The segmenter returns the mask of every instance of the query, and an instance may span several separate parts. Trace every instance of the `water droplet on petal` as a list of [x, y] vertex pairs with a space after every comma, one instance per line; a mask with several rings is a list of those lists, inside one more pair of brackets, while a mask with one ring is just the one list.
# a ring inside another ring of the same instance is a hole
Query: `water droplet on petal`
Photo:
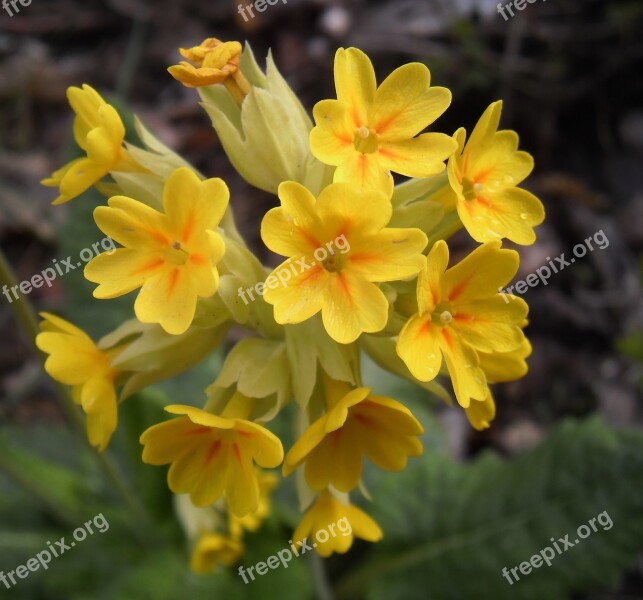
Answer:
[[524, 220], [527, 220], [529, 216], [528, 213], [523, 212], [521, 213], [520, 214], [520, 218]]

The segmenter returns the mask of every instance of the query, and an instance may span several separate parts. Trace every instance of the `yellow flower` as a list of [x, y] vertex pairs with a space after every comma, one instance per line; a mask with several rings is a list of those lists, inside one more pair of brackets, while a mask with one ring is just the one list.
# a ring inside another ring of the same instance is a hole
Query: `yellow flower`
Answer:
[[89, 442], [101, 451], [105, 450], [117, 425], [117, 399], [114, 382], [117, 371], [111, 368], [109, 354], [100, 350], [90, 338], [81, 330], [65, 320], [48, 313], [42, 312], [41, 331], [36, 338], [38, 348], [49, 355], [45, 363], [45, 369], [52, 378], [61, 383], [72, 386], [72, 394], [76, 403], [81, 405], [87, 416], [86, 426]]
[[480, 246], [459, 263], [447, 270], [449, 251], [445, 241], [439, 241], [434, 245], [418, 278], [417, 292], [418, 312], [407, 321], [399, 335], [397, 351], [415, 378], [421, 381], [431, 381], [439, 373], [444, 356], [458, 402], [467, 409], [471, 400], [484, 401], [487, 397], [487, 381], [477, 352], [504, 353], [518, 350], [523, 343], [524, 337], [521, 327], [528, 310], [526, 303], [518, 297], [507, 305], [497, 290], [511, 279], [517, 271], [519, 259], [516, 251], [501, 249], [498, 240]]
[[215, 38], [208, 38], [198, 46], [188, 49], [178, 49], [181, 55], [197, 66], [181, 60], [180, 64], [168, 68], [168, 72], [178, 81], [188, 87], [196, 88], [224, 83], [239, 103], [250, 90], [250, 85], [242, 74], [239, 65], [243, 46], [238, 42], [223, 42]]
[[221, 417], [190, 406], [172, 405], [165, 408], [171, 414], [184, 415], [153, 426], [141, 435], [140, 442], [144, 445], [143, 462], [155, 465], [171, 464], [168, 476], [168, 483], [171, 490], [177, 494], [189, 493], [194, 506], [203, 507], [214, 503], [224, 492], [231, 512], [239, 518], [258, 510], [260, 497], [258, 477], [253, 464], [266, 468], [274, 468], [283, 461], [283, 450], [280, 440], [265, 428], [244, 419]]
[[307, 542], [310, 546], [314, 546], [319, 555], [323, 557], [329, 557], [333, 552], [344, 554], [349, 550], [355, 537], [372, 542], [377, 542], [382, 538], [383, 534], [376, 522], [364, 512], [355, 506], [342, 503], [326, 490], [320, 493], [312, 507], [308, 510], [295, 530], [293, 537], [294, 544]]
[[210, 297], [218, 290], [219, 277], [216, 265], [224, 255], [225, 247], [222, 237], [213, 230], [218, 226], [228, 205], [229, 191], [222, 179], [201, 180], [188, 168], [179, 168], [166, 181], [163, 192], [164, 214], [134, 199], [121, 196], [112, 197], [108, 202], [108, 207], [98, 207], [93, 214], [100, 229], [125, 247], [101, 254], [88, 263], [85, 268], [85, 278], [100, 285], [94, 291], [94, 297], [104, 299], [118, 297], [141, 287], [135, 303], [135, 312], [138, 319], [145, 323], [159, 323], [169, 334], [180, 335], [188, 329], [194, 317], [198, 297]]
[[70, 87], [67, 91], [67, 98], [76, 115], [73, 127], [74, 137], [79, 147], [86, 152], [87, 156], [74, 160], [53, 173], [49, 178], [44, 179], [40, 182], [46, 186], [59, 188], [60, 194], [53, 204], [60, 204], [77, 197], [112, 171], [143, 171], [144, 169], [135, 162], [123, 147], [125, 128], [116, 110], [110, 105], [89, 85], [84, 84], [82, 88]]
[[519, 139], [516, 132], [509, 130], [497, 131], [503, 102], [499, 101], [489, 106], [478, 122], [465, 146], [466, 132], [462, 127], [453, 135], [458, 143], [458, 151], [450, 158], [447, 170], [450, 184], [457, 198], [457, 211], [461, 221], [471, 236], [477, 241], [482, 243], [496, 239], [505, 238], [522, 245], [533, 244], [536, 238], [533, 228], [544, 221], [545, 212], [541, 202], [532, 193], [517, 187], [533, 170], [533, 159], [528, 153], [518, 150]]
[[259, 502], [257, 510], [240, 518], [230, 512], [230, 531], [233, 536], [240, 537], [244, 530], [254, 532], [259, 528], [270, 513], [271, 507], [270, 495], [278, 482], [277, 476], [273, 473], [256, 469], [259, 486]]
[[229, 537], [216, 533], [206, 532], [200, 536], [192, 552], [190, 563], [190, 569], [196, 574], [203, 575], [208, 574], [216, 570], [219, 565], [227, 566], [231, 566], [238, 562], [243, 553], [243, 545], [241, 541], [233, 537]]
[[335, 58], [335, 80], [337, 100], [324, 100], [315, 105], [313, 113], [316, 125], [310, 136], [311, 149], [315, 157], [327, 164], [337, 166], [334, 182], [352, 182], [362, 189], [377, 189], [391, 196], [394, 186], [391, 171], [411, 177], [431, 177], [445, 169], [443, 163], [456, 149], [456, 143], [446, 135], [438, 133], [426, 133], [415, 137], [442, 114], [452, 101], [449, 89], [430, 86], [430, 72], [425, 65], [418, 63], [408, 64], [396, 69], [378, 88], [372, 63], [366, 54], [355, 48], [339, 48]]
[[370, 394], [370, 388], [362, 387], [351, 390], [348, 384], [326, 378], [326, 394], [327, 412], [309, 427], [286, 455], [283, 467], [285, 477], [305, 461], [305, 477], [308, 484], [313, 490], [321, 490], [331, 485], [341, 492], [348, 492], [358, 485], [362, 472], [364, 455], [381, 468], [393, 471], [402, 471], [406, 466], [408, 457], [422, 455], [422, 443], [415, 437], [423, 433], [422, 426], [407, 408], [401, 403], [391, 399]]
[[278, 190], [282, 206], [268, 211], [262, 223], [261, 234], [266, 246], [276, 253], [290, 258], [275, 269], [266, 281], [264, 299], [274, 306], [275, 320], [281, 324], [303, 322], [320, 311], [325, 329], [334, 340], [340, 343], [351, 343], [363, 332], [377, 332], [385, 327], [388, 317], [388, 300], [375, 283], [405, 279], [417, 274], [425, 262], [421, 252], [428, 242], [425, 234], [417, 229], [385, 228], [392, 215], [391, 203], [384, 194], [374, 191], [359, 191], [346, 184], [332, 184], [324, 189], [317, 200], [305, 187], [294, 182], [283, 182]]

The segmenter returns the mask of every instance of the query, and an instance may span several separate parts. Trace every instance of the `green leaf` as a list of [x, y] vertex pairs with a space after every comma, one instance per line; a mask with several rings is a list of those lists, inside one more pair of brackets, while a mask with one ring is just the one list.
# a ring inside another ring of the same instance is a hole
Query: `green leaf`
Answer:
[[[425, 460], [412, 462], [404, 473], [383, 476], [373, 488], [374, 502], [372, 513], [385, 532], [384, 541], [372, 550], [371, 560], [363, 567], [353, 570], [338, 586], [338, 598], [367, 597], [372, 600], [417, 598], [418, 590], [433, 600], [488, 597], [496, 600], [567, 599], [573, 593], [615, 584], [624, 570], [634, 565], [643, 544], [643, 497], [639, 492], [643, 484], [643, 433], [613, 430], [595, 418], [584, 423], [567, 422], [557, 428], [548, 440], [532, 452], [509, 463], [490, 453], [464, 466], [442, 456], [425, 455]], [[575, 546], [554, 557], [549, 568], [546, 564], [526, 575], [516, 572], [521, 579], [510, 584], [501, 572], [516, 567], [567, 534]], [[587, 539], [579, 539], [578, 528], [602, 515]]]

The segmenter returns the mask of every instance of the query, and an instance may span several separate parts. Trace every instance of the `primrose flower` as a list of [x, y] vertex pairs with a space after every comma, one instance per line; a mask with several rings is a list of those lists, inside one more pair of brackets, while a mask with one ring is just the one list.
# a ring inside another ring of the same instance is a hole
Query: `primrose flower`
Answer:
[[442, 114], [452, 101], [449, 89], [430, 86], [430, 72], [425, 65], [418, 63], [408, 64], [396, 69], [378, 88], [372, 63], [366, 54], [355, 48], [337, 50], [335, 61], [335, 80], [337, 100], [323, 100], [314, 107], [313, 115], [316, 125], [309, 136], [313, 155], [324, 163], [336, 166], [334, 182], [350, 182], [362, 189], [377, 189], [391, 196], [394, 184], [391, 171], [410, 177], [431, 177], [444, 170], [444, 162], [456, 149], [456, 143], [446, 135], [438, 133], [426, 133], [415, 137]]
[[250, 90], [250, 85], [242, 74], [239, 67], [242, 50], [242, 45], [237, 41], [223, 42], [215, 38], [207, 38], [198, 46], [188, 49], [178, 49], [181, 55], [196, 66], [184, 61], [177, 65], [169, 67], [168, 71], [174, 78], [185, 86], [195, 88], [223, 83], [225, 84], [239, 103]]
[[87, 334], [67, 321], [54, 315], [42, 312], [41, 332], [36, 336], [36, 344], [39, 349], [49, 355], [45, 362], [45, 369], [52, 378], [61, 383], [72, 386], [72, 394], [74, 401], [82, 407], [87, 417], [86, 426], [89, 442], [101, 451], [105, 450], [117, 425], [117, 398], [114, 383], [117, 372], [110, 365], [110, 354], [99, 349]]
[[506, 238], [518, 244], [525, 245], [533, 244], [536, 238], [533, 228], [543, 222], [545, 215], [543, 206], [538, 198], [526, 190], [517, 187], [533, 170], [533, 158], [528, 153], [518, 150], [519, 139], [516, 132], [509, 130], [497, 131], [503, 102], [498, 101], [488, 107], [476, 125], [465, 146], [466, 133], [463, 127], [457, 130], [454, 137], [458, 143], [458, 150], [449, 160], [447, 172], [450, 184], [457, 198], [456, 207], [461, 221], [471, 236], [480, 243], [502, 238]]
[[196, 574], [204, 575], [215, 571], [218, 566], [231, 566], [240, 560], [243, 554], [243, 545], [241, 541], [233, 537], [226, 536], [218, 533], [206, 532], [200, 536], [192, 552], [190, 563], [190, 569]]
[[283, 450], [280, 440], [264, 427], [244, 419], [220, 416], [187, 405], [171, 405], [164, 408], [169, 413], [181, 416], [150, 427], [141, 436], [140, 441], [145, 447], [143, 451], [143, 462], [155, 465], [171, 464], [168, 476], [168, 483], [171, 490], [177, 494], [189, 493], [194, 506], [204, 507], [215, 502], [224, 492], [230, 511], [239, 518], [258, 510], [260, 499], [259, 481], [254, 464], [266, 468], [274, 468], [283, 461]]
[[116, 110], [110, 105], [89, 85], [85, 84], [81, 87], [68, 87], [67, 98], [76, 115], [73, 126], [75, 140], [79, 147], [86, 152], [86, 156], [72, 161], [53, 173], [49, 178], [43, 179], [41, 183], [46, 186], [59, 188], [60, 194], [52, 204], [62, 204], [77, 197], [112, 171], [142, 171], [146, 170], [137, 164], [123, 147], [125, 128]]
[[283, 467], [285, 477], [305, 461], [305, 477], [308, 484], [313, 490], [322, 490], [331, 485], [339, 491], [348, 492], [357, 486], [362, 475], [363, 456], [367, 456], [376, 466], [393, 471], [402, 471], [406, 466], [408, 457], [422, 455], [422, 443], [416, 438], [424, 432], [421, 425], [404, 404], [388, 398], [370, 395], [370, 388], [362, 387], [352, 390], [347, 384], [326, 378], [326, 392], [327, 412], [309, 427], [286, 455]]
[[[321, 311], [323, 324], [330, 337], [342, 344], [353, 342], [364, 332], [377, 332], [385, 327], [388, 317], [388, 300], [375, 283], [399, 280], [411, 277], [419, 272], [426, 261], [421, 253], [427, 242], [426, 234], [415, 228], [385, 228], [392, 215], [391, 203], [385, 195], [376, 191], [360, 191], [347, 184], [332, 184], [324, 189], [317, 200], [306, 188], [296, 182], [283, 182], [278, 190], [282, 206], [269, 211], [262, 221], [261, 236], [270, 250], [290, 258], [276, 268], [266, 280], [264, 299], [274, 306], [275, 320], [281, 324], [302, 322]], [[286, 271], [293, 276], [285, 277]]]
[[426, 260], [426, 266], [418, 277], [417, 292], [418, 312], [407, 321], [399, 335], [396, 350], [414, 377], [421, 381], [431, 381], [439, 372], [444, 358], [458, 402], [466, 409], [472, 400], [483, 401], [487, 398], [487, 380], [481, 367], [478, 352], [505, 353], [518, 350], [523, 343], [524, 337], [521, 326], [527, 315], [528, 307], [522, 299], [516, 298], [507, 305], [497, 291], [511, 279], [517, 271], [519, 259], [516, 251], [501, 249], [499, 241], [487, 243], [479, 247], [459, 263], [447, 270], [449, 251], [445, 241], [439, 241], [432, 248]]
[[[378, 542], [383, 536], [382, 531], [375, 521], [363, 511], [349, 503], [345, 504], [341, 502], [325, 489], [320, 493], [312, 506], [306, 513], [297, 527], [293, 535], [293, 543], [303, 547], [305, 540], [310, 540], [310, 546], [315, 545], [315, 549], [320, 556], [327, 558], [334, 552], [344, 554], [349, 550], [355, 537], [371, 542]], [[334, 525], [332, 532], [328, 530]], [[321, 532], [326, 540], [322, 540]]]
[[163, 192], [163, 213], [131, 198], [116, 196], [109, 199], [108, 206], [98, 207], [93, 213], [100, 230], [125, 247], [100, 254], [87, 264], [84, 273], [87, 280], [100, 284], [94, 291], [94, 297], [104, 299], [117, 297], [142, 287], [135, 302], [135, 312], [138, 319], [145, 323], [159, 323], [169, 334], [180, 335], [188, 329], [194, 317], [198, 297], [211, 297], [218, 289], [219, 277], [216, 265], [223, 256], [225, 249], [223, 238], [214, 231], [221, 220], [228, 205], [229, 191], [224, 182], [218, 178], [201, 181], [190, 168], [179, 168], [166, 181]]

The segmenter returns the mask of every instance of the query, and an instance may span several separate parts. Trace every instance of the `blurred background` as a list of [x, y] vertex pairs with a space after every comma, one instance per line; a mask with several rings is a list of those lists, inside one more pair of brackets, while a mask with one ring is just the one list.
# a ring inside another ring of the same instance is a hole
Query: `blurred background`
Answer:
[[[149, 516], [149, 531], [139, 530], [79, 438], [73, 434], [29, 339], [22, 333], [8, 302], [0, 296], [0, 571], [8, 572], [100, 511], [112, 526], [9, 590], [0, 585], [0, 597], [62, 599], [100, 598], [161, 599], [188, 593], [193, 598], [380, 598], [491, 599], [514, 598], [643, 599], [643, 407], [643, 302], [643, 4], [638, 0], [536, 0], [505, 20], [493, 0], [280, 0], [246, 22], [239, 12], [250, 0], [33, 0], [12, 15], [0, 8], [0, 245], [21, 281], [102, 238], [91, 218], [93, 207], [104, 201], [95, 191], [59, 208], [49, 205], [57, 193], [38, 182], [78, 153], [71, 134], [72, 113], [64, 97], [67, 86], [89, 83], [125, 114], [136, 113], [155, 135], [207, 175], [222, 177], [232, 189], [232, 203], [241, 232], [267, 263], [275, 264], [258, 237], [261, 218], [278, 200], [243, 183], [228, 161], [194, 91], [179, 85], [165, 70], [180, 59], [176, 48], [194, 46], [207, 37], [248, 40], [261, 63], [271, 48], [278, 67], [309, 110], [320, 99], [334, 97], [332, 65], [336, 47], [358, 46], [372, 58], [380, 80], [404, 62], [421, 61], [431, 68], [433, 84], [451, 88], [454, 102], [433, 129], [451, 134], [462, 125], [470, 131], [491, 100], [504, 99], [502, 127], [518, 130], [522, 148], [535, 155], [536, 169], [525, 185], [543, 200], [548, 214], [534, 246], [517, 248], [522, 256], [519, 280], [602, 230], [610, 245], [596, 249], [523, 296], [530, 306], [529, 336], [534, 348], [526, 378], [494, 388], [499, 413], [490, 430], [475, 432], [460, 412], [366, 363], [367, 378], [379, 393], [406, 401], [425, 424], [425, 455], [400, 474], [366, 473], [366, 484], [375, 501], [364, 505], [385, 531], [385, 541], [375, 546], [357, 542], [349, 554], [322, 563], [304, 558], [247, 586], [231, 571], [200, 578], [187, 571], [188, 552], [161, 470], [141, 465], [137, 438], [146, 426], [161, 419], [161, 407], [169, 401], [199, 403], [227, 348], [187, 374], [123, 405], [120, 429], [108, 454], [129, 480]], [[132, 299], [99, 304], [79, 269], [28, 295], [37, 310], [54, 311], [99, 337], [131, 315]], [[292, 480], [277, 491], [270, 520], [248, 541], [247, 566], [286, 546], [298, 517]], [[512, 568], [601, 512], [608, 511], [615, 523], [510, 587], [500, 569]], [[456, 253], [471, 247], [465, 235], [454, 238]]]

